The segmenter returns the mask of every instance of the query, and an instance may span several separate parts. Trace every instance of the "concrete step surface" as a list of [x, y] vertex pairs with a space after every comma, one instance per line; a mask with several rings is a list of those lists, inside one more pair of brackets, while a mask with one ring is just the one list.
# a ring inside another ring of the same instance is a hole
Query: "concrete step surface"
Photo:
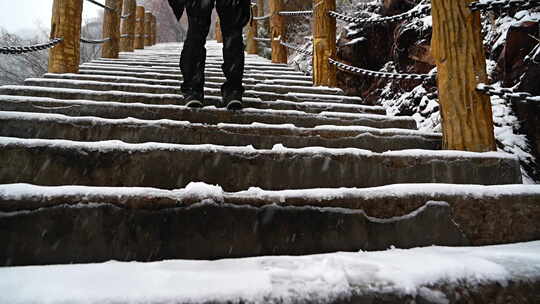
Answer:
[[[182, 79], [182, 76], [177, 74], [169, 74], [157, 72], [138, 72], [116, 71], [88, 70], [83, 69], [79, 71], [79, 75], [87, 75], [110, 76], [126, 76], [138, 78], [149, 79], [177, 80]], [[274, 78], [272, 79], [265, 79], [258, 76], [258, 79], [245, 77], [242, 82], [245, 84], [261, 84], [259, 83], [270, 84], [283, 85], [287, 86], [290, 85], [308, 87], [313, 87], [311, 80], [295, 80]], [[205, 76], [206, 81], [223, 83], [225, 81], [225, 77], [221, 76]]]
[[[0, 262], [1, 266], [84, 263], [92, 263], [112, 260], [125, 261], [159, 261], [165, 259], [217, 259], [264, 255], [282, 255], [367, 250], [385, 250], [392, 246], [407, 248], [428, 245], [483, 245], [537, 240], [540, 236], [540, 230], [536, 224], [540, 219], [539, 204], [540, 186], [523, 185], [501, 186], [486, 186], [435, 184], [410, 184], [361, 189], [316, 189], [277, 191], [266, 191], [256, 188], [239, 192], [225, 192], [222, 188], [201, 183], [191, 183], [185, 188], [170, 191], [152, 188], [131, 188], [71, 186], [51, 187], [22, 184], [0, 185], [0, 223], [5, 229], [0, 230], [0, 240], [5, 251], [0, 250]], [[426, 226], [430, 228], [430, 233], [425, 233]], [[514, 212], [517, 207], [524, 212]], [[487, 220], [477, 221], [479, 217]]]
[[171, 189], [184, 187], [191, 182], [203, 182], [222, 186], [227, 191], [236, 191], [256, 187], [270, 190], [330, 187], [355, 187], [362, 188], [401, 183], [444, 183], [467, 184], [514, 184], [522, 182], [519, 163], [516, 158], [503, 153], [472, 153], [449, 151], [408, 150], [379, 153], [357, 149], [334, 149], [318, 147], [294, 149], [276, 145], [272, 150], [249, 147], [228, 147], [216, 145], [183, 145], [156, 143], [128, 144], [120, 141], [84, 142], [56, 140], [27, 139], [0, 137], [0, 165], [2, 169], [0, 183], [28, 183], [46, 185], [67, 185], [153, 187]]
[[[182, 77], [175, 79], [156, 79], [139, 77], [125, 76], [91, 75], [77, 74], [45, 74], [42, 78], [54, 79], [98, 81], [112, 83], [127, 83], [171, 86], [180, 87], [182, 79]], [[344, 95], [341, 89], [325, 87], [316, 87], [300, 85], [294, 82], [267, 81], [259, 82], [248, 82], [244, 83], [244, 87], [248, 90], [265, 91], [280, 93], [296, 92], [301, 93], [323, 94], [336, 95]], [[216, 88], [220, 88], [226, 78], [222, 78], [207, 80], [205, 83], [205, 87]]]
[[227, 146], [246, 146], [251, 145], [259, 149], [270, 149], [277, 144], [282, 144], [288, 147], [299, 148], [314, 146], [333, 148], [353, 148], [364, 149], [377, 152], [418, 148], [430, 150], [437, 150], [441, 148], [441, 135], [401, 129], [379, 129], [363, 127], [348, 127], [322, 126], [314, 128], [299, 128], [292, 125], [272, 125], [256, 123], [248, 125], [234, 124], [222, 124], [214, 125], [168, 120], [143, 120], [130, 118], [124, 119], [107, 119], [92, 117], [73, 117], [55, 114], [16, 112], [0, 112], [0, 136], [27, 138], [56, 139], [64, 139], [76, 141], [101, 141], [115, 139], [130, 143], [156, 142], [182, 144], [211, 144]]
[[[140, 67], [163, 68], [170, 68], [179, 69], [179, 62], [164, 61], [160, 62], [156, 61], [148, 61], [141, 58], [140, 60], [125, 60], [115, 59], [105, 60], [101, 59], [93, 60], [89, 62], [83, 64], [83, 66], [87, 64], [90, 65], [96, 64], [103, 65], [114, 65], [133, 66]], [[294, 74], [299, 74], [299, 71], [293, 67], [289, 66], [276, 66], [273, 64], [262, 64], [257, 62], [253, 62], [247, 61], [244, 66], [246, 70], [278, 71], [288, 72], [292, 72]], [[222, 61], [209, 58], [204, 66], [209, 67], [216, 69], [221, 69]]]
[[[172, 94], [181, 95], [180, 86], [125, 83], [115, 82], [115, 83], [93, 80], [54, 79], [46, 78], [30, 78], [24, 81], [26, 86], [57, 88], [65, 88], [100, 91], [119, 91], [135, 93], [164, 94]], [[345, 96], [339, 95], [328, 94], [328, 91], [320, 90], [307, 90], [300, 88], [297, 89], [274, 85], [263, 85], [247, 86], [244, 97], [258, 98], [262, 100], [271, 101], [279, 100], [301, 102], [308, 100], [313, 100], [313, 102], [340, 103], [345, 103], [354, 99]], [[221, 96], [220, 85], [212, 87], [207, 86], [204, 90], [206, 96]], [[370, 109], [370, 106], [365, 106], [355, 105], [359, 108]], [[377, 113], [382, 112], [380, 107], [375, 107]]]
[[[84, 65], [80, 67], [80, 71], [111, 71], [134, 72], [144, 73], [147, 72], [154, 72], [165, 73], [171, 75], [181, 75], [180, 70], [178, 69], [161, 69], [141, 68], [121, 66], [101, 65]], [[312, 81], [312, 76], [305, 76], [301, 74], [286, 74], [282, 73], [268, 74], [262, 71], [255, 71], [250, 73], [244, 73], [244, 78], [252, 78], [261, 80], [268, 79], [280, 79], [293, 80]], [[223, 77], [222, 71], [218, 69], [212, 70], [207, 69], [205, 72], [205, 77]]]
[[[239, 123], [243, 124], [257, 122], [271, 124], [293, 124], [300, 127], [313, 127], [319, 125], [362, 126], [382, 128], [416, 129], [416, 122], [409, 117], [393, 117], [372, 114], [332, 112], [309, 113], [295, 110], [281, 110], [245, 108], [241, 111], [229, 111], [211, 106], [200, 109], [191, 109], [187, 107], [174, 105], [175, 101], [182, 97], [178, 95], [142, 94], [110, 91], [106, 92], [34, 87], [24, 87], [24, 92], [17, 87], [0, 87], [0, 92], [6, 92], [18, 95], [0, 95], [0, 110], [11, 111], [43, 112], [48, 110], [52, 113], [57, 113], [78, 116], [93, 116], [105, 118], [119, 118], [134, 117], [144, 119], [170, 119], [213, 124], [222, 123]], [[94, 109], [98, 105], [105, 108], [109, 111], [119, 111], [113, 113], [105, 112]], [[141, 113], [140, 110], [149, 111], [158, 111], [150, 113], [146, 112]], [[40, 96], [44, 97], [29, 97], [25, 95]], [[214, 102], [221, 101], [216, 96]], [[43, 108], [35, 108], [38, 103]], [[254, 100], [261, 107], [261, 102]], [[30, 103], [24, 104], [23, 100]], [[250, 104], [248, 99], [245, 104]]]

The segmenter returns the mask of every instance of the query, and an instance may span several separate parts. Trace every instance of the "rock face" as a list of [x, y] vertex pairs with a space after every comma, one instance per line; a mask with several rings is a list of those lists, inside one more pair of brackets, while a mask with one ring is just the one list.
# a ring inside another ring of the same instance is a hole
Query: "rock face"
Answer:
[[[430, 51], [431, 37], [431, 18], [428, 16], [394, 23], [349, 25], [342, 31], [338, 45], [338, 59], [344, 63], [370, 70], [392, 72], [425, 74], [431, 72], [435, 67]], [[526, 11], [515, 11], [493, 12], [484, 16], [486, 56], [490, 59], [489, 78], [503, 87], [515, 87], [518, 92], [527, 92], [539, 97], [540, 59], [538, 46], [539, 28], [538, 20], [526, 16], [531, 11], [538, 12], [538, 8]], [[402, 99], [391, 105], [393, 115], [416, 115], [426, 121], [425, 128], [438, 131], [440, 127], [438, 112], [438, 106], [426, 108], [426, 104], [437, 104], [437, 89], [434, 83], [422, 83], [418, 81], [397, 81], [354, 75], [342, 71], [338, 73], [339, 86], [345, 88], [346, 94], [363, 96], [365, 104], [393, 103], [398, 95]], [[509, 100], [508, 106], [521, 124], [514, 129], [514, 134], [524, 134], [530, 144], [530, 157], [524, 156], [519, 160], [526, 173], [536, 181], [540, 181], [540, 160], [538, 129], [539, 113], [535, 104], [529, 105], [518, 100]], [[379, 5], [362, 6], [355, 14], [356, 17], [368, 17], [373, 15], [388, 16], [404, 13], [418, 4], [407, 0], [385, 0]], [[497, 138], [499, 147], [509, 151], [513, 150], [504, 137]], [[509, 126], [497, 126], [505, 129]], [[419, 89], [423, 94], [416, 94]]]

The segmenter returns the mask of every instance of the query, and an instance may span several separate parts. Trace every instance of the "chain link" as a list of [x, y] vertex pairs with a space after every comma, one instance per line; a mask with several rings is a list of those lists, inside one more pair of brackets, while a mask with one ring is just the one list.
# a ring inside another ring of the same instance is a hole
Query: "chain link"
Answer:
[[39, 51], [51, 48], [55, 46], [63, 41], [63, 38], [55, 38], [50, 41], [46, 43], [39, 44], [28, 46], [5, 47], [0, 47], [0, 54], [10, 55], [27, 53]]
[[305, 11], [281, 11], [277, 13], [281, 16], [311, 16], [313, 15], [313, 11], [311, 10], [307, 10]]
[[271, 38], [270, 38], [254, 37], [253, 40], [260, 42], [271, 42]]
[[351, 66], [337, 61], [330, 58], [329, 61], [332, 64], [346, 71], [371, 77], [378, 78], [388, 79], [403, 80], [407, 80], [430, 81], [436, 79], [436, 74], [407, 74], [393, 73], [374, 71], [363, 69], [356, 67]]
[[89, 39], [81, 37], [80, 40], [80, 42], [88, 44], [102, 44], [111, 40], [111, 38], [107, 38], [99, 40]]
[[511, 100], [515, 99], [519, 100], [534, 101], [538, 101], [539, 96], [534, 96], [527, 92], [517, 92], [513, 89], [509, 88], [497, 88], [493, 86], [481, 83], [476, 87], [477, 91], [481, 92], [489, 96], [498, 96], [504, 99]]
[[117, 10], [115, 9], [100, 3], [94, 0], [85, 0], [91, 3], [101, 7], [105, 9], [106, 10], [114, 12], [117, 12]]
[[258, 21], [260, 21], [268, 19], [271, 17], [271, 14], [268, 14], [268, 15], [257, 17], [255, 17], [254, 15], [253, 20]]
[[480, 11], [478, 10], [486, 11], [502, 9], [508, 10], [509, 9], [530, 9], [536, 7], [540, 7], [540, 0], [494, 0], [487, 2], [480, 2], [480, 1], [469, 3], [469, 8], [473, 11]]
[[397, 22], [406, 20], [410, 20], [417, 17], [422, 17], [431, 13], [431, 5], [424, 5], [415, 8], [407, 12], [400, 14], [392, 16], [384, 17], [378, 17], [360, 18], [347, 16], [343, 14], [338, 13], [334, 11], [330, 11], [329, 14], [330, 16], [340, 20], [356, 24], [371, 23], [375, 24], [380, 23], [384, 23]]
[[298, 52], [309, 56], [313, 56], [313, 52], [306, 49], [303, 49], [298, 46], [296, 46], [291, 44], [285, 43], [287, 42], [280, 41], [280, 44], [290, 49], [294, 50]]

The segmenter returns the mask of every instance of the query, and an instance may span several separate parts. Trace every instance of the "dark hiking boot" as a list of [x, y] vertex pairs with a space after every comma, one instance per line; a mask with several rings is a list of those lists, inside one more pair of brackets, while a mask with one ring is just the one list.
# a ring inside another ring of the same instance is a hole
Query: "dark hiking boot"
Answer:
[[242, 93], [238, 91], [234, 91], [229, 94], [224, 94], [223, 100], [223, 104], [225, 105], [228, 110], [241, 110], [242, 108]]
[[188, 95], [185, 95], [184, 99], [183, 100], [184, 105], [190, 108], [201, 108], [204, 106], [203, 103], [203, 99], [201, 96], [195, 95], [190, 95], [192, 94]]

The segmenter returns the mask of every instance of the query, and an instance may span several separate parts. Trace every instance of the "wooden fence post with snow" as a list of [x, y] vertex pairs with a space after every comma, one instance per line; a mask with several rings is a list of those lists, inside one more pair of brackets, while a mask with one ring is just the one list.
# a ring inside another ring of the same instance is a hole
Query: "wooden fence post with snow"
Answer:
[[215, 38], [218, 43], [223, 43], [223, 39], [221, 30], [220, 21], [219, 17], [216, 18], [215, 29]]
[[48, 69], [48, 73], [77, 73], [79, 69], [80, 51], [80, 42], [82, 15], [83, 6], [82, 1], [62, 0], [54, 0], [52, 11], [50, 38], [63, 38], [63, 41], [55, 47], [49, 50]]
[[105, 5], [113, 9], [114, 10], [105, 9], [104, 14], [103, 26], [102, 31], [102, 36], [104, 39], [109, 38], [102, 46], [102, 58], [118, 58], [120, 47], [120, 21], [121, 13], [123, 5], [123, 0], [106, 0]]
[[[257, 54], [258, 52], [258, 43], [254, 39], [257, 35], [257, 21], [255, 20], [251, 20], [249, 24], [249, 29], [247, 37], [247, 41], [246, 52], [249, 54]], [[251, 8], [252, 13], [254, 16], [256, 12], [257, 14], [257, 6], [255, 3]]]
[[336, 22], [335, 18], [330, 17], [328, 13], [336, 10], [336, 0], [313, 0], [313, 14], [314, 18], [313, 23], [313, 82], [315, 86], [337, 87], [336, 67], [328, 62], [330, 58], [335, 59], [336, 53]]
[[144, 42], [145, 36], [144, 38], [145, 33], [144, 29], [145, 13], [145, 8], [142, 6], [137, 6], [136, 9], [136, 16], [135, 31], [135, 35], [134, 48], [137, 49], [144, 49]]
[[123, 11], [124, 18], [122, 18], [121, 25], [121, 35], [122, 33], [121, 40], [120, 51], [125, 52], [133, 52], [134, 48], [136, 15], [136, 0], [124, 0]]
[[151, 46], [151, 27], [152, 13], [150, 12], [145, 12], [144, 19], [144, 46]]
[[492, 112], [490, 98], [476, 90], [478, 83], [487, 83], [486, 62], [485, 54], [482, 42], [480, 13], [471, 11], [467, 6], [473, 0], [432, 0], [433, 31], [432, 42], [432, 52], [436, 62], [438, 73], [439, 102], [441, 107], [441, 112], [443, 132], [443, 149], [483, 152], [496, 150]]
[[278, 14], [283, 10], [283, 0], [270, 0], [270, 11], [271, 15], [270, 24], [270, 33], [272, 53], [272, 63], [287, 63], [287, 52], [286, 47], [279, 42], [285, 39], [285, 34], [286, 28], [284, 22], [284, 17]]

